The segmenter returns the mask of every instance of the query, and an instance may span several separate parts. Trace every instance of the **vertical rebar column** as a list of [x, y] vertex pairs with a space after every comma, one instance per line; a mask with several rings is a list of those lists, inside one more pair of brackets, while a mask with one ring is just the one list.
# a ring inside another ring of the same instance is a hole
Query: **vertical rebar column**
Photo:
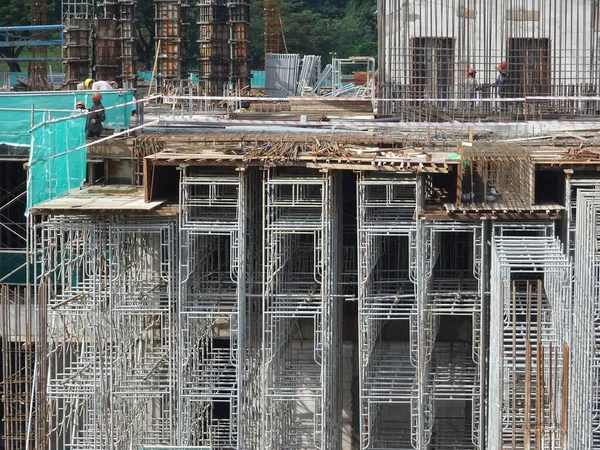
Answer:
[[250, 4], [249, 0], [236, 0], [228, 2], [229, 20], [228, 19], [229, 29], [230, 59], [229, 80], [233, 85], [234, 89], [242, 89], [250, 85], [250, 68], [249, 64], [250, 56]]
[[137, 76], [135, 60], [136, 51], [135, 16], [135, 10], [136, 0], [118, 0], [118, 8], [119, 36], [121, 45], [120, 60], [121, 69], [120, 78], [122, 85], [128, 84], [129, 88], [135, 87]]
[[65, 38], [65, 52], [63, 62], [65, 70], [65, 80], [63, 84], [70, 90], [77, 90], [77, 84], [88, 78], [90, 69], [89, 46], [90, 29], [88, 18], [83, 18], [67, 17], [64, 22]]
[[267, 53], [280, 53], [281, 31], [280, 11], [281, 5], [281, 0], [264, 0], [264, 45], [265, 63]]
[[198, 8], [197, 24], [198, 28], [198, 44], [199, 76], [207, 95], [222, 95], [229, 79], [230, 71], [231, 46], [236, 46], [230, 42], [229, 8], [226, 0], [201, 0], [197, 2]]
[[100, 18], [94, 20], [95, 35], [94, 46], [94, 65], [93, 69], [94, 79], [109, 81], [116, 81], [120, 75], [119, 56], [121, 53], [121, 45], [119, 37], [119, 22], [113, 17], [109, 18]]
[[187, 44], [184, 33], [185, 22], [186, 18], [187, 2], [183, 2], [179, 0], [154, 0], [155, 12], [155, 40], [157, 47], [160, 42], [160, 48], [155, 49], [158, 53], [158, 59], [157, 76], [163, 80], [174, 79], [179, 79], [185, 75], [184, 70], [185, 65], [183, 59], [185, 51], [183, 49]]

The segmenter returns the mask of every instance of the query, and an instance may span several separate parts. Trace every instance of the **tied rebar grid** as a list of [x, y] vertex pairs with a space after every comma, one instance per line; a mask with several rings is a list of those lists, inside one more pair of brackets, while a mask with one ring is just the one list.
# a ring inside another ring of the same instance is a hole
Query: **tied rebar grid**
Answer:
[[488, 432], [488, 447], [504, 449], [554, 448], [567, 449], [567, 423], [569, 412], [569, 353], [571, 305], [571, 268], [569, 259], [562, 250], [562, 244], [554, 235], [554, 223], [495, 224], [492, 240], [490, 329], [490, 350]]
[[[397, 114], [407, 121], [442, 120], [466, 118], [475, 119], [482, 115], [494, 115], [506, 118], [538, 118], [544, 116], [562, 116], [593, 115], [598, 108], [598, 101], [566, 98], [597, 95], [600, 81], [600, 60], [597, 55], [598, 42], [597, 3], [591, 0], [577, 0], [566, 4], [561, 0], [551, 0], [542, 4], [517, 0], [441, 0], [436, 3], [398, 0], [378, 0], [379, 70], [379, 98], [398, 99], [398, 102], [380, 102], [380, 112]], [[497, 64], [507, 62], [506, 72], [509, 82], [502, 86], [496, 85]], [[468, 68], [474, 68], [477, 72], [475, 84], [468, 77]], [[562, 97], [558, 99], [523, 99], [527, 97]]]
[[600, 191], [593, 189], [579, 189], [577, 193], [577, 215], [575, 235], [574, 286], [574, 306], [572, 326], [572, 353], [570, 383], [569, 448], [575, 450], [600, 448], [600, 390], [599, 386], [600, 370], [600, 355], [598, 351], [600, 340], [600, 312], [597, 301], [600, 297], [600, 244], [599, 240], [600, 222]]
[[164, 444], [170, 442], [173, 436], [174, 372], [170, 366], [173, 356], [174, 251], [175, 231], [174, 222], [154, 219], [143, 220], [80, 218], [76, 220], [60, 216], [47, 220], [36, 227], [36, 241], [38, 298], [46, 303], [45, 313], [38, 318], [40, 330], [47, 334], [47, 349], [39, 349], [39, 358], [48, 365], [48, 378], [40, 371], [38, 383], [46, 396], [48, 416], [37, 420], [48, 423], [48, 434], [43, 441], [50, 448], [68, 447], [76, 450], [124, 448], [144, 444]]
[[338, 176], [328, 172], [305, 171], [281, 168], [265, 169], [263, 180], [263, 262], [263, 359], [263, 449], [302, 449], [306, 448], [339, 449], [341, 444], [341, 359], [342, 351], [341, 326], [343, 300], [337, 295], [340, 266], [338, 261], [342, 253], [339, 238], [341, 230], [340, 204], [341, 186]]
[[197, 173], [188, 169], [183, 175], [180, 186], [179, 299], [179, 359], [180, 377], [179, 381], [178, 436], [181, 445], [210, 447], [215, 449], [250, 448], [258, 446], [258, 436], [254, 429], [259, 422], [257, 403], [260, 397], [259, 389], [260, 353], [258, 338], [260, 330], [260, 311], [257, 307], [257, 285], [252, 278], [258, 269], [256, 262], [249, 255], [248, 250], [256, 251], [256, 231], [248, 225], [248, 219], [258, 220], [258, 173], [235, 172], [221, 174]]
[[462, 203], [473, 207], [480, 207], [484, 204], [496, 203], [500, 202], [507, 208], [513, 210], [527, 210], [534, 204], [535, 182], [534, 165], [528, 150], [516, 144], [497, 142], [484, 144], [476, 143], [464, 143], [460, 148], [465, 165], [460, 176], [462, 191]]
[[23, 449], [28, 444], [31, 449], [35, 447], [35, 433], [28, 433], [28, 418], [32, 400], [34, 381], [34, 363], [35, 351], [34, 340], [36, 336], [34, 309], [30, 302], [26, 301], [26, 291], [18, 287], [0, 286], [0, 303], [2, 310], [2, 374], [1, 393], [3, 402], [3, 448], [7, 450], [16, 450]]

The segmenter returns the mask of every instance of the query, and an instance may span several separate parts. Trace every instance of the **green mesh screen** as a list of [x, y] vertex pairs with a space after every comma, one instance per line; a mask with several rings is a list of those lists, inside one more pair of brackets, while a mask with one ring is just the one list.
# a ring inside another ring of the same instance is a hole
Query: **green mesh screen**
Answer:
[[[0, 93], [0, 143], [16, 145], [30, 145], [29, 128], [48, 120], [52, 120], [71, 115], [75, 110], [75, 106], [78, 101], [83, 101], [89, 109], [92, 105], [92, 91], [62, 91], [58, 92], [22, 93]], [[106, 128], [128, 128], [131, 116], [132, 105], [120, 106], [133, 100], [133, 91], [102, 91], [102, 103], [106, 109], [106, 121], [102, 124]], [[32, 105], [34, 113], [31, 112]]]
[[31, 143], [29, 165], [29, 175], [27, 189], [27, 212], [33, 206], [43, 201], [55, 198], [67, 193], [70, 189], [79, 188], [85, 180], [86, 174], [86, 162], [85, 115], [78, 115], [62, 120], [42, 123], [31, 130]]

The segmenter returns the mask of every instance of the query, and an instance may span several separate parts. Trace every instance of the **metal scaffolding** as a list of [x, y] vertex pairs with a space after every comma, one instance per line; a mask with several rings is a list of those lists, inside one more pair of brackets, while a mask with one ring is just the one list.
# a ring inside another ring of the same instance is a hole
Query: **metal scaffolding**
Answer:
[[174, 382], [175, 371], [171, 368], [174, 339], [173, 312], [175, 288], [175, 225], [173, 220], [143, 220], [54, 217], [36, 227], [36, 279], [40, 286], [37, 296], [38, 311], [46, 313], [40, 318], [38, 351], [42, 362], [39, 367], [38, 388], [43, 395], [42, 404], [47, 403], [47, 417], [39, 417], [40, 429], [44, 425], [45, 434], [38, 433], [37, 448], [107, 449], [120, 448], [143, 444], [163, 444], [170, 441], [173, 434]]
[[264, 208], [263, 321], [263, 404], [263, 448], [302, 449], [306, 448], [337, 449], [341, 444], [341, 358], [342, 352], [341, 325], [343, 300], [338, 297], [341, 245], [339, 238], [341, 230], [340, 207], [341, 191], [338, 176], [328, 171], [320, 173], [273, 168], [265, 171], [263, 181]]
[[569, 354], [572, 283], [570, 260], [563, 251], [561, 242], [554, 235], [554, 223], [523, 224], [498, 224], [494, 226], [492, 246], [491, 280], [489, 397], [488, 448], [511, 449], [519, 442], [518, 448], [545, 447], [566, 449], [568, 427]]
[[[483, 448], [480, 439], [483, 405], [484, 370], [481, 366], [482, 340], [485, 332], [482, 328], [482, 318], [484, 284], [481, 276], [484, 262], [483, 227], [482, 223], [432, 222], [415, 221], [415, 212], [418, 201], [416, 177], [403, 175], [385, 176], [360, 175], [358, 185], [359, 286], [359, 346], [361, 353], [361, 448], [424, 448], [429, 445], [441, 448]], [[438, 337], [448, 318], [466, 317], [465, 331], [454, 343]]]
[[257, 403], [260, 396], [259, 388], [260, 352], [259, 344], [260, 318], [256, 281], [253, 277], [258, 268], [257, 261], [249, 257], [256, 250], [257, 232], [248, 227], [248, 219], [258, 220], [258, 172], [236, 172], [217, 173], [195, 172], [191, 169], [183, 174], [180, 185], [179, 296], [179, 343], [178, 364], [179, 368], [177, 434], [181, 445], [216, 448], [252, 448], [258, 446], [258, 435], [254, 429], [259, 421]]
[[579, 189], [577, 193], [577, 216], [575, 236], [574, 289], [574, 302], [572, 326], [572, 353], [570, 383], [569, 448], [575, 450], [600, 448], [600, 389], [599, 385], [600, 373], [600, 355], [598, 348], [600, 343], [598, 298], [600, 298], [600, 256], [599, 252], [600, 226], [600, 198], [599, 191], [595, 189]]
[[33, 325], [35, 321], [35, 313], [30, 302], [26, 302], [26, 290], [7, 286], [0, 286], [0, 306], [2, 310], [2, 376], [1, 391], [3, 407], [2, 415], [3, 427], [3, 448], [7, 450], [19, 450], [27, 447], [34, 448], [35, 442], [35, 435], [28, 426], [27, 419], [29, 415], [33, 397], [35, 345], [36, 331]]
[[[359, 327], [361, 423], [361, 448], [365, 449], [390, 447], [411, 448], [416, 442], [416, 431], [419, 407], [418, 381], [415, 369], [417, 362], [417, 309], [415, 277], [416, 224], [414, 220], [416, 184], [415, 176], [387, 177], [380, 176], [361, 176], [357, 184], [359, 261], [358, 299], [359, 303]], [[386, 337], [386, 330], [403, 329], [402, 336]]]

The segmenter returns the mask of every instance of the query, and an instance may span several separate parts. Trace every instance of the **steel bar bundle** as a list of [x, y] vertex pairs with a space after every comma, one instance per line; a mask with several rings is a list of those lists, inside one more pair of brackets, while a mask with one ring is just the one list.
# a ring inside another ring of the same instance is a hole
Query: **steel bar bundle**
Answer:
[[339, 205], [341, 192], [337, 177], [329, 172], [316, 173], [275, 168], [265, 171], [263, 183], [264, 200], [263, 339], [263, 448], [302, 449], [306, 448], [337, 449], [341, 444], [341, 361], [342, 347], [341, 334], [342, 300], [337, 297], [341, 255]]

